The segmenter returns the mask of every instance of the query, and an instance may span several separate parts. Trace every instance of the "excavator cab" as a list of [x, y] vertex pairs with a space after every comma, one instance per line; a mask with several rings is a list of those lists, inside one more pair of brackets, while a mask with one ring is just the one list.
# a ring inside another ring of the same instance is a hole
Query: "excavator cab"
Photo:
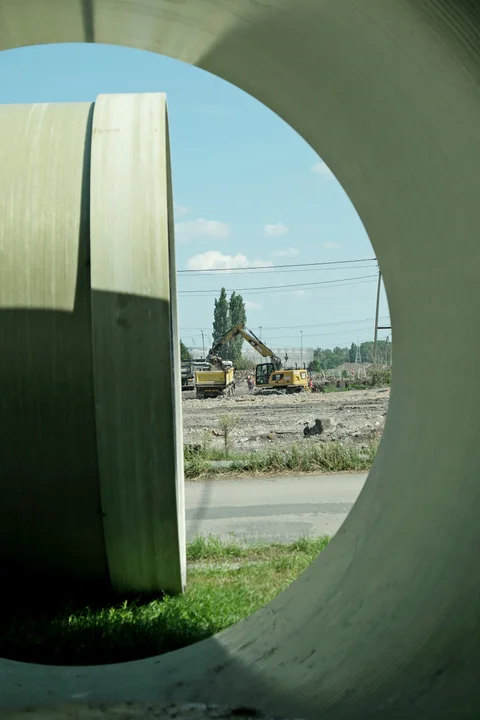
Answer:
[[273, 363], [264, 363], [256, 365], [256, 375], [255, 380], [256, 386], [260, 387], [268, 385], [271, 374], [275, 371], [275, 367]]

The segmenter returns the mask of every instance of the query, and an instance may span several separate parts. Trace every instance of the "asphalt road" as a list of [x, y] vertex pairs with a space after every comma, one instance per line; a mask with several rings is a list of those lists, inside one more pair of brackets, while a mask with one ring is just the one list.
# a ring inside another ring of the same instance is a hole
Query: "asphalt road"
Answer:
[[333, 535], [340, 527], [356, 499], [366, 479], [367, 474], [336, 474], [330, 475], [245, 479], [198, 482], [187, 482], [185, 486], [187, 541], [199, 534], [220, 536], [224, 540], [231, 539], [232, 534], [239, 539], [264, 542], [289, 542], [305, 536]]

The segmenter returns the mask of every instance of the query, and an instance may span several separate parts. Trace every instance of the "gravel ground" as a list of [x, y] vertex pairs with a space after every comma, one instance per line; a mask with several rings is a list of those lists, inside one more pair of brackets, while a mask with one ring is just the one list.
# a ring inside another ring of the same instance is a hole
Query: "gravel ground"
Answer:
[[189, 393], [184, 393], [183, 402], [184, 444], [200, 444], [207, 438], [212, 448], [221, 449], [223, 442], [220, 429], [222, 416], [234, 417], [238, 424], [231, 430], [232, 450], [239, 452], [259, 451], [267, 447], [291, 445], [296, 442], [306, 442], [303, 433], [305, 423], [313, 424], [318, 417], [324, 425], [325, 431], [322, 435], [309, 438], [307, 442], [351, 441], [360, 445], [381, 437], [388, 406], [390, 391], [384, 388], [317, 394], [307, 393], [296, 395], [250, 396], [242, 386], [237, 386], [236, 396], [232, 398], [220, 398], [209, 400], [197, 400]]

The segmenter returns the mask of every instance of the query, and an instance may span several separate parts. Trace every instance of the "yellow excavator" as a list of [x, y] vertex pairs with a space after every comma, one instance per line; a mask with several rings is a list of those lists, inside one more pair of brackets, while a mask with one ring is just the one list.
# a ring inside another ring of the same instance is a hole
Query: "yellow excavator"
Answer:
[[215, 341], [205, 360], [215, 366], [218, 362], [218, 351], [224, 345], [240, 335], [247, 342], [264, 358], [269, 358], [269, 362], [261, 363], [256, 365], [255, 384], [258, 389], [274, 389], [285, 390], [286, 394], [296, 393], [308, 390], [308, 375], [305, 368], [295, 369], [283, 369], [281, 359], [257, 337], [252, 331], [246, 329], [242, 323], [233, 327], [222, 336]]

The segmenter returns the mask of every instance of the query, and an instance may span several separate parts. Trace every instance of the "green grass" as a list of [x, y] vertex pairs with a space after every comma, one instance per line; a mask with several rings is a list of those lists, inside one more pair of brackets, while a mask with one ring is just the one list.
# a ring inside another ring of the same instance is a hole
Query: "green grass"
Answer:
[[209, 461], [219, 457], [211, 457], [208, 452], [201, 452], [195, 455], [187, 451], [185, 455], [185, 475], [187, 479], [196, 479], [212, 475], [267, 474], [287, 472], [317, 472], [366, 471], [370, 469], [376, 454], [379, 442], [373, 442], [363, 446], [359, 446], [352, 443], [344, 444], [336, 442], [326, 443], [313, 443], [305, 440], [305, 443], [291, 446], [284, 449], [272, 448], [260, 453], [236, 454], [232, 453], [229, 458], [232, 463], [231, 468], [210, 468]]
[[362, 448], [351, 444], [327, 443], [300, 446], [296, 445], [284, 450], [273, 449], [263, 453], [253, 454], [235, 462], [233, 469], [237, 471], [258, 473], [263, 472], [279, 472], [283, 471], [296, 472], [326, 472], [349, 471], [363, 471], [371, 468], [377, 449], [377, 444], [371, 444]]
[[168, 652], [207, 638], [246, 617], [267, 603], [294, 580], [328, 544], [328, 538], [301, 539], [289, 545], [245, 545], [236, 542], [224, 543], [214, 537], [199, 537], [186, 546], [189, 565], [187, 592], [182, 596], [151, 599], [146, 602], [131, 600], [113, 604], [79, 606], [72, 602], [55, 610], [43, 609], [32, 595], [31, 605], [0, 615], [0, 656], [22, 661], [64, 665], [81, 665], [123, 662]]

